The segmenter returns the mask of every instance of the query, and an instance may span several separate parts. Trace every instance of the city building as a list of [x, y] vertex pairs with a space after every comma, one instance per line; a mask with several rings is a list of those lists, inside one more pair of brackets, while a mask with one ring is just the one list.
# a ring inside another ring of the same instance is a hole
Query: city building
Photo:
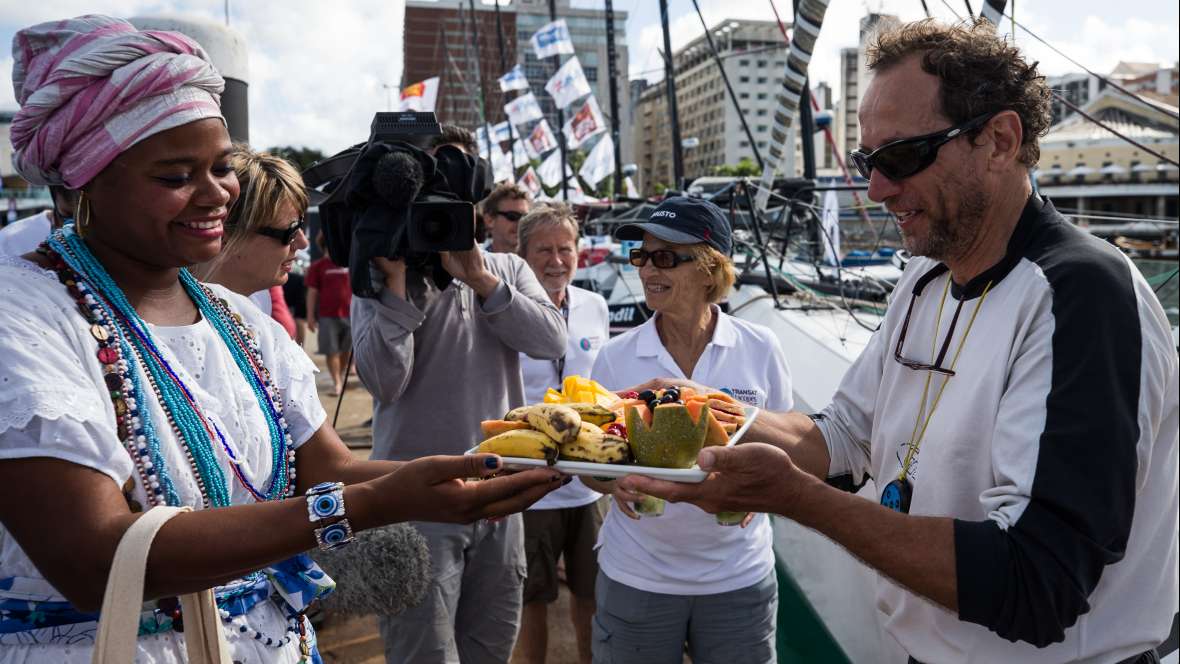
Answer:
[[897, 16], [886, 14], [870, 13], [860, 19], [859, 26], [858, 47], [840, 49], [840, 68], [841, 78], [840, 85], [841, 97], [835, 109], [835, 122], [838, 144], [843, 146], [842, 153], [846, 153], [857, 148], [859, 143], [858, 101], [874, 75], [867, 67], [866, 51], [878, 33], [901, 24]]
[[[403, 72], [401, 81], [390, 90], [391, 99], [396, 99], [400, 89], [435, 76], [441, 78], [435, 111], [440, 123], [453, 124], [473, 129], [481, 124], [481, 84], [487, 107], [487, 122], [494, 124], [504, 119], [505, 94], [500, 91], [497, 79], [517, 61], [517, 12], [512, 4], [501, 5], [498, 18], [494, 5], [475, 2], [474, 21], [469, 0], [406, 0], [403, 40]], [[504, 59], [508, 67], [502, 67], [497, 18], [503, 39]], [[477, 29], [479, 37], [478, 43], [473, 37]]]
[[[1060, 209], [1083, 223], [1091, 220], [1085, 215], [1149, 217], [1177, 219], [1180, 168], [1147, 153], [1076, 113], [1053, 126], [1041, 140], [1041, 157], [1034, 175], [1041, 193], [1051, 198]], [[1174, 161], [1180, 158], [1180, 123], [1177, 106], [1151, 100], [1137, 101], [1109, 88], [1100, 92], [1082, 107], [1083, 112], [1146, 147]]]
[[[565, 20], [580, 64], [604, 115], [610, 120], [611, 109], [605, 11], [601, 9], [573, 8], [570, 0], [557, 0], [555, 5], [557, 17]], [[545, 85], [559, 65], [571, 56], [561, 55], [538, 60], [530, 44], [530, 38], [542, 27], [551, 22], [548, 0], [514, 0], [512, 5], [516, 13], [515, 34], [518, 45], [514, 62], [522, 64], [531, 87], [553, 129], [558, 130], [557, 111], [550, 97], [544, 92]], [[626, 42], [627, 12], [615, 9], [614, 14], [614, 38], [615, 42], [620, 135], [618, 148], [623, 163], [633, 161], [631, 130], [633, 125], [626, 121], [631, 105], [631, 87], [628, 83], [628, 50]], [[577, 109], [572, 106], [566, 110], [565, 117]]]
[[[753, 138], [753, 145], [730, 98], [705, 36], [701, 35], [673, 54], [678, 113], [683, 150], [684, 172], [687, 181], [710, 175], [717, 166], [736, 164], [743, 159], [755, 160], [755, 145], [759, 153], [766, 154], [777, 101], [776, 96], [786, 62], [787, 49], [777, 23], [773, 21], [733, 20], [726, 19], [710, 28], [715, 45]], [[665, 86], [663, 81], [644, 89], [637, 104], [635, 134], [636, 161], [640, 172], [638, 185], [646, 195], [673, 184], [671, 136]]]
[[[1107, 77], [1124, 89], [1173, 106], [1177, 105], [1177, 94], [1180, 89], [1180, 65], [1175, 64], [1170, 67], [1162, 67], [1155, 63], [1120, 62]], [[1077, 107], [1083, 107], [1107, 88], [1106, 82], [1085, 73], [1070, 73], [1064, 75], [1047, 77], [1047, 85], [1058, 95]], [[1060, 122], [1074, 112], [1059, 99], [1054, 98], [1052, 102], [1053, 124]]]

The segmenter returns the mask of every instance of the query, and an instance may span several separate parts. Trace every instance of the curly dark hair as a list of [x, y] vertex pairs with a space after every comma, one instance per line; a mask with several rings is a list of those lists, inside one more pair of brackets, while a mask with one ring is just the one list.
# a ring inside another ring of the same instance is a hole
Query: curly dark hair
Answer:
[[[1040, 160], [1039, 137], [1047, 134], [1051, 121], [1050, 93], [1043, 76], [1037, 70], [1037, 62], [1027, 63], [1015, 46], [997, 35], [993, 24], [981, 18], [975, 21], [948, 25], [929, 19], [906, 24], [880, 33], [866, 52], [869, 70], [883, 70], [898, 64], [912, 55], [920, 54], [922, 70], [940, 79], [940, 95], [943, 113], [956, 124], [984, 114], [1012, 110], [1019, 116], [1023, 132], [1019, 161], [1030, 168]], [[980, 129], [969, 134], [973, 142]]]
[[474, 134], [469, 130], [453, 125], [441, 125], [441, 134], [432, 138], [429, 147], [434, 148], [443, 145], [452, 144], [462, 146], [465, 152], [472, 156], [478, 156], [479, 152]]

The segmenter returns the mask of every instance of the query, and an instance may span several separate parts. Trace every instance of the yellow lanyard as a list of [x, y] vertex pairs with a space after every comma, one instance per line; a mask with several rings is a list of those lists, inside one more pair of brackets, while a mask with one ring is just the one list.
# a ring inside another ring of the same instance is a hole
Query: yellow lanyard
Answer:
[[[898, 479], [903, 481], [907, 478], [911, 465], [951, 376], [946, 375], [923, 422], [922, 411], [925, 406], [933, 372], [928, 370], [921, 399], [921, 405], [916, 414], [914, 427]], [[965, 330], [952, 359], [949, 369], [953, 371], [978, 313], [992, 286], [992, 282], [989, 281], [972, 313]], [[938, 311], [933, 335], [931, 363], [936, 359], [939, 326], [951, 280], [949, 273]]]

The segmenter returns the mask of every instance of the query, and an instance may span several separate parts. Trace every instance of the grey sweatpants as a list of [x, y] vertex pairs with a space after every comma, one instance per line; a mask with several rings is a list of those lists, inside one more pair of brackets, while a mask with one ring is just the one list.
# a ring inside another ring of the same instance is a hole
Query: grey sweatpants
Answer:
[[382, 616], [379, 620], [387, 664], [503, 664], [509, 661], [520, 624], [523, 581], [526, 574], [521, 516], [516, 514], [494, 524], [482, 521], [469, 525], [459, 525], [419, 522], [413, 523], [429, 544], [433, 575], [431, 586], [422, 604], [395, 616]]

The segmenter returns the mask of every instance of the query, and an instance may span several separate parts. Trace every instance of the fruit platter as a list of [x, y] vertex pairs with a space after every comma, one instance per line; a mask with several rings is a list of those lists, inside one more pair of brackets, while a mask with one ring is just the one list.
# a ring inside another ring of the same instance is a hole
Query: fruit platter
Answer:
[[611, 479], [638, 473], [675, 482], [702, 482], [707, 474], [694, 464], [700, 450], [707, 445], [736, 445], [756, 418], [758, 408], [743, 405], [723, 392], [700, 393], [688, 387], [615, 394], [594, 381], [577, 376], [567, 376], [560, 391], [550, 389], [541, 403], [513, 409], [501, 419], [480, 422], [484, 440], [467, 453], [494, 453], [502, 456], [504, 468], [514, 470], [549, 466], [567, 474]]

